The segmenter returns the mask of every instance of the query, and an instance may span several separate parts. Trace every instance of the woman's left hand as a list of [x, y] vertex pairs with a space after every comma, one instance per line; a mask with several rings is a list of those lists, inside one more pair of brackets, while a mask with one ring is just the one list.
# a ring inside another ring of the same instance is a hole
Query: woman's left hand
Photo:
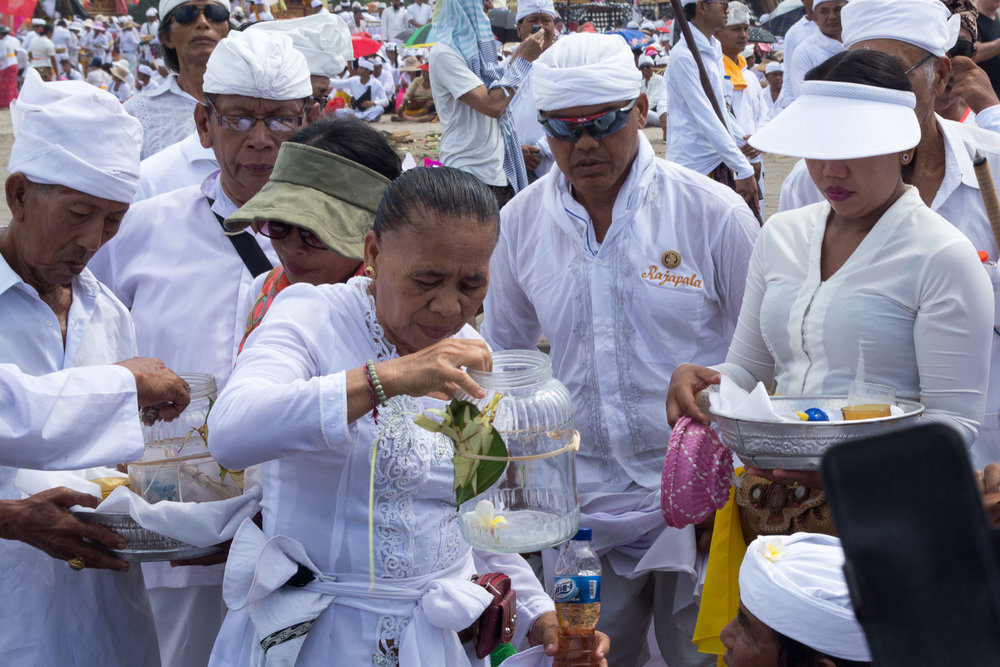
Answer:
[[[536, 619], [529, 633], [529, 643], [533, 646], [544, 645], [545, 655], [554, 656], [558, 653], [558, 641], [559, 629], [557, 617], [555, 612], [546, 612]], [[608, 665], [606, 658], [610, 648], [610, 639], [604, 632], [594, 631], [597, 641], [594, 653], [594, 664], [603, 667]]]

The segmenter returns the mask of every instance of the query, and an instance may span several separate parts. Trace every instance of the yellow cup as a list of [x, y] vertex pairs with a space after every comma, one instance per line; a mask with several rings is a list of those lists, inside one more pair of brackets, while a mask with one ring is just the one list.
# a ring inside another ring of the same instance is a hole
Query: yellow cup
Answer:
[[892, 416], [889, 404], [860, 404], [858, 405], [846, 406], [842, 408], [842, 412], [844, 420], [857, 420]]

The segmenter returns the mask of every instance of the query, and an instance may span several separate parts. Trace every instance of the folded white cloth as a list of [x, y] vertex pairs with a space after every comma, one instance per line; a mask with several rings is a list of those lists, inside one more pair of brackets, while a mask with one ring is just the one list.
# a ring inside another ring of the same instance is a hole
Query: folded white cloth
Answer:
[[758, 421], [800, 421], [797, 417], [793, 419], [779, 415], [774, 409], [763, 383], [759, 382], [749, 394], [728, 377], [723, 374], [718, 392], [709, 392], [709, 398], [712, 409], [731, 418]]
[[[268, 537], [249, 519], [238, 530], [230, 551], [223, 588], [223, 598], [231, 610], [247, 609], [254, 626], [253, 665], [270, 667], [293, 666], [311, 624], [333, 603], [384, 615], [411, 617], [398, 646], [400, 667], [426, 667], [444, 664], [462, 667], [471, 664], [456, 634], [480, 616], [492, 599], [491, 595], [469, 579], [474, 570], [471, 552], [447, 569], [418, 577], [389, 580], [379, 579], [372, 589], [367, 576], [322, 573], [309, 558], [302, 544], [289, 536]], [[286, 586], [287, 581], [298, 572], [300, 566], [307, 568], [316, 578], [304, 587]], [[262, 651], [261, 641], [269, 647]]]

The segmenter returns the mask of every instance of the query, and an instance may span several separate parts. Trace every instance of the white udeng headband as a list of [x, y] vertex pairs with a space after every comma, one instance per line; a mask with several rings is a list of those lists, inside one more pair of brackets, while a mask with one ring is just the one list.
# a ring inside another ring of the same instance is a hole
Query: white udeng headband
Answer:
[[634, 56], [624, 39], [617, 35], [579, 33], [564, 36], [538, 58], [532, 66], [531, 83], [535, 105], [538, 110], [549, 111], [612, 102], [633, 100], [641, 93], [642, 76], [636, 67]]
[[915, 114], [915, 95], [911, 92], [859, 84], [829, 81], [805, 81], [799, 96], [762, 129], [750, 137], [749, 142], [753, 147], [768, 153], [814, 159], [851, 159], [884, 155], [911, 149], [920, 142], [920, 126]]

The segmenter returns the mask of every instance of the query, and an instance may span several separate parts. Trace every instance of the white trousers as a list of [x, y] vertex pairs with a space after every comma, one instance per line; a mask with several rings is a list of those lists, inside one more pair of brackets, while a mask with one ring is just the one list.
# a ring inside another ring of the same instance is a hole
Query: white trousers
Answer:
[[212, 648], [227, 611], [226, 606], [222, 599], [222, 585], [209, 585], [205, 586], [189, 586], [182, 588], [149, 588], [148, 594], [154, 617], [159, 644], [162, 667], [205, 667], [208, 663]]

